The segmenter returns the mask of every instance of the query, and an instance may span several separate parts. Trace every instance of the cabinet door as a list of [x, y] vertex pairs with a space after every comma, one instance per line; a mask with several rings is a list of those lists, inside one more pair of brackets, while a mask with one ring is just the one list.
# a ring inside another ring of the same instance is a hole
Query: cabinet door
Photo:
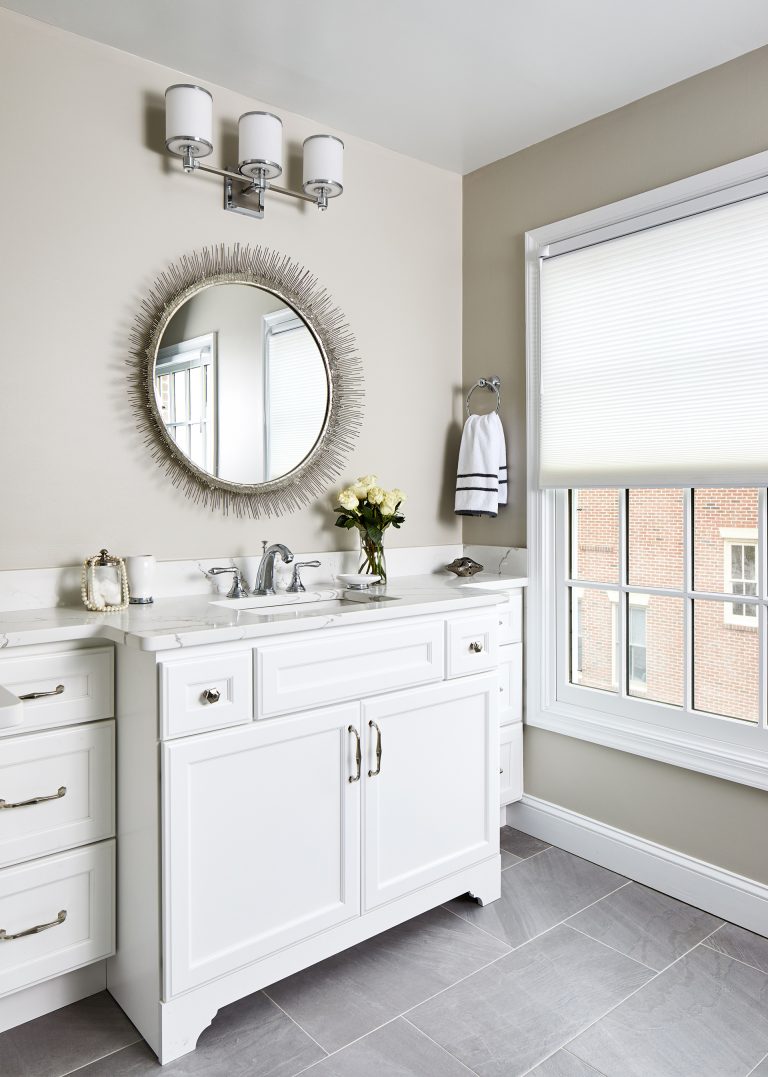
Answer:
[[[366, 737], [363, 765], [363, 833], [364, 904], [367, 910], [432, 883], [498, 852], [499, 774], [498, 675], [490, 673], [387, 696], [362, 704], [363, 724]], [[380, 743], [381, 757], [377, 767], [377, 747]]]
[[358, 703], [179, 741], [163, 746], [164, 918], [165, 998], [170, 997], [359, 915], [360, 833], [360, 783], [348, 780], [357, 773], [355, 731], [361, 732]]

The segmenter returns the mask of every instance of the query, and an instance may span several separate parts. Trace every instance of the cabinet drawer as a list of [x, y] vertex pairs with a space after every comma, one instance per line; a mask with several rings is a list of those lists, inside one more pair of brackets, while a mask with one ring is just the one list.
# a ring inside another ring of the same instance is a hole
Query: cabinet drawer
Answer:
[[261, 648], [257, 653], [256, 679], [257, 687], [257, 716], [262, 718], [356, 698], [363, 694], [380, 693], [442, 680], [444, 667], [443, 625], [441, 621], [429, 621], [353, 633], [341, 632], [298, 642]]
[[523, 732], [521, 723], [501, 727], [500, 736], [500, 804], [503, 806], [521, 799], [523, 792]]
[[498, 618], [495, 611], [472, 617], [455, 619], [447, 621], [447, 676], [451, 678], [484, 672], [496, 667], [498, 660]]
[[113, 717], [113, 650], [109, 647], [48, 654], [0, 658], [0, 684], [16, 696], [20, 696], [42, 693], [38, 698], [25, 699], [20, 710], [11, 710], [13, 724], [5, 725], [0, 717], [0, 735], [4, 735], [73, 724], [81, 722]]
[[504, 646], [499, 648], [500, 705], [500, 721], [502, 725], [512, 722], [518, 722], [522, 720], [522, 643], [517, 643]]
[[112, 836], [114, 831], [114, 721], [98, 723], [6, 739], [0, 751], [0, 867]]
[[246, 723], [253, 719], [252, 692], [252, 651], [246, 650], [227, 654], [165, 663], [161, 666], [161, 718], [163, 739], [174, 738]]
[[510, 596], [508, 603], [498, 607], [498, 615], [499, 645], [505, 645], [522, 641], [523, 616], [523, 600], [521, 591], [517, 591]]
[[[104, 958], [114, 953], [114, 841], [110, 840], [78, 850], [0, 871], [0, 929], [6, 933], [0, 941], [0, 996]], [[24, 935], [30, 928], [49, 924], [53, 926], [35, 933]]]

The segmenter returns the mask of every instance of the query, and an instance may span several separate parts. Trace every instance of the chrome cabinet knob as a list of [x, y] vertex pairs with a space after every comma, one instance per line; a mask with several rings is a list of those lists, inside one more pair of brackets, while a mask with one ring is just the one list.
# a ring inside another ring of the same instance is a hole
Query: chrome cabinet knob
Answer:
[[203, 691], [202, 697], [205, 702], [211, 704], [215, 704], [220, 700], [221, 694], [217, 688], [210, 688]]
[[474, 641], [469, 644], [469, 648], [470, 652], [477, 654], [483, 652], [483, 644], [480, 642]]

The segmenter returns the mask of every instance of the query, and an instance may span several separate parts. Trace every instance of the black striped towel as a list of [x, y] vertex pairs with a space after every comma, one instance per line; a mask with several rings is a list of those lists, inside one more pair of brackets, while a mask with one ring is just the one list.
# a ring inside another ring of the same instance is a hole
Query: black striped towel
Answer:
[[507, 469], [505, 435], [497, 412], [484, 415], [470, 415], [467, 419], [463, 431], [459, 455], [455, 502], [455, 513], [459, 515], [497, 517], [498, 507], [507, 503]]

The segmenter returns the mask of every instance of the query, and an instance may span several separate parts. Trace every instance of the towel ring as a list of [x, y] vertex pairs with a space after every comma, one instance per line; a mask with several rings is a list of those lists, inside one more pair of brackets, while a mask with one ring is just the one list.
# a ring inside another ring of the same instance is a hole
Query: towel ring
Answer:
[[485, 388], [495, 393], [496, 397], [496, 412], [500, 412], [500, 379], [497, 375], [489, 378], [479, 378], [470, 389], [467, 395], [466, 402], [466, 413], [468, 417], [471, 414], [470, 409], [470, 399], [474, 391], [479, 388]]

